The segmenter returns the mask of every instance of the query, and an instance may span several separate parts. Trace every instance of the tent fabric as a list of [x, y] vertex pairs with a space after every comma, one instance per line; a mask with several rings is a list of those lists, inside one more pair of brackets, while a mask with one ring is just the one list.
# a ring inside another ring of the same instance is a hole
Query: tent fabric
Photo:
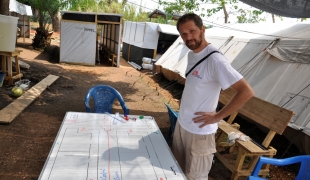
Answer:
[[96, 53], [96, 37], [97, 27], [95, 23], [91, 24], [92, 23], [83, 23], [71, 22], [61, 21], [61, 41], [60, 58], [60, 62], [67, 62], [80, 64], [91, 65], [95, 65]]
[[143, 61], [142, 60], [143, 57], [147, 57], [149, 58], [153, 57], [154, 50], [152, 49], [148, 49], [142, 48], [132, 45], [131, 47], [130, 45], [129, 61], [132, 61], [141, 66], [142, 66]]
[[159, 31], [160, 32], [167, 34], [175, 35], [179, 35], [177, 31], [175, 26], [170, 25], [153, 23], [149, 22], [135, 22], [125, 21], [124, 26], [124, 30], [123, 37], [122, 41], [128, 44], [130, 44], [141, 48], [150, 49], [157, 49], [159, 35]]
[[267, 12], [285, 17], [298, 18], [309, 18], [310, 16], [310, 4], [308, 0], [291, 1], [283, 0], [272, 1], [268, 0], [254, 0], [256, 1], [250, 0], [239, 0], [251, 6], [262, 10]]
[[129, 48], [129, 44], [123, 42], [122, 51], [122, 58], [126, 60], [127, 62], [128, 60], [128, 54]]
[[166, 34], [176, 35], [179, 36], [179, 32], [177, 31], [176, 26], [169, 25], [165, 24], [158, 24], [158, 31], [163, 33]]
[[[310, 73], [310, 66], [309, 62], [310, 56], [309, 52], [310, 42], [310, 30], [309, 32], [310, 24], [305, 23], [297, 23], [295, 24], [238, 24], [222, 27], [207, 29], [205, 34], [208, 42], [220, 49], [225, 55], [234, 68], [238, 70], [247, 80], [253, 88], [256, 96], [277, 105], [291, 110], [295, 112], [294, 116], [288, 126], [310, 136]], [[182, 41], [180, 36], [176, 41], [156, 63], [157, 66], [161, 66], [161, 69], [165, 69], [174, 72], [184, 79], [185, 70], [187, 63], [187, 52], [189, 51]], [[180, 79], [172, 79], [180, 81]]]
[[33, 15], [32, 12], [31, 6], [26, 5], [18, 2], [15, 0], [10, 0], [9, 9], [10, 12], [15, 12], [22, 15], [32, 16]]
[[125, 33], [124, 33], [122, 41], [129, 44], [139, 47], [149, 49], [156, 49], [157, 47], [157, 42], [159, 35], [157, 31], [157, 24], [153, 23], [130, 22], [126, 21], [124, 27], [124, 29]]

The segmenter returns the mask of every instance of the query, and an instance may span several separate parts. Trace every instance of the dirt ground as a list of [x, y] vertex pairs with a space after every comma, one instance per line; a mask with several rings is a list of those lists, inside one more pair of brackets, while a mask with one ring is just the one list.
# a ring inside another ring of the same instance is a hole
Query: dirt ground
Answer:
[[[50, 74], [60, 77], [47, 89], [10, 124], [0, 124], [0, 180], [33, 180], [38, 179], [63, 119], [67, 111], [85, 112], [84, 101], [84, 97], [88, 89], [97, 84], [106, 84], [114, 87], [121, 93], [127, 105], [130, 109], [130, 114], [141, 115], [148, 115], [154, 117], [163, 135], [167, 136], [169, 128], [169, 121], [167, 111], [164, 103], [169, 103], [172, 108], [176, 110], [178, 108], [176, 99], [180, 98], [180, 93], [184, 87], [178, 84], [172, 84], [161, 74], [153, 75], [150, 70], [139, 71], [133, 68], [126, 61], [122, 60], [120, 68], [112, 67], [108, 63], [103, 61], [95, 67], [76, 65], [58, 63], [59, 51], [59, 39], [55, 36], [51, 47], [45, 52], [41, 52], [33, 49], [30, 45], [32, 40], [27, 38], [25, 43], [23, 39], [19, 38], [16, 46], [24, 51], [20, 54], [20, 59], [31, 66], [29, 70], [21, 70], [24, 76], [23, 79], [29, 79], [32, 87], [34, 85]], [[215, 159], [214, 164], [211, 170], [209, 179], [214, 180], [221, 180], [230, 179], [231, 173], [219, 161]], [[294, 179], [296, 168], [283, 168], [271, 166], [270, 179]], [[0, 110], [16, 99], [7, 94], [12, 87], [7, 85], [5, 81], [3, 86], [0, 90]], [[282, 155], [289, 143], [284, 138], [276, 136], [274, 147], [278, 149], [279, 155]], [[292, 146], [286, 154], [287, 157], [293, 153], [298, 153], [296, 148]], [[122, 112], [120, 107], [115, 106], [115, 112]], [[165, 89], [170, 84], [171, 86]]]

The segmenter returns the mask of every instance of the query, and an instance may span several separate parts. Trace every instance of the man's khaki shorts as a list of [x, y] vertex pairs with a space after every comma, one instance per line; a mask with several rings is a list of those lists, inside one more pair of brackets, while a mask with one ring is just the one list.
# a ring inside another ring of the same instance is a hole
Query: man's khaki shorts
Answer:
[[185, 130], [180, 126], [178, 122], [177, 122], [173, 136], [172, 151], [176, 159], [186, 176], [188, 180], [208, 180], [208, 175], [212, 165], [214, 153], [216, 152], [215, 143], [215, 134], [201, 135], [191, 133]]

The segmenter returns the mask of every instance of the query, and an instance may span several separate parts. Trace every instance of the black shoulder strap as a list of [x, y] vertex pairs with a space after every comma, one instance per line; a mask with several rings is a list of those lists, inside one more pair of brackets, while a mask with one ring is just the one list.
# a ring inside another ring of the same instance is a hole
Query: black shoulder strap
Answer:
[[187, 77], [192, 70], [197, 66], [211, 55], [214, 53], [221, 53], [218, 51], [213, 51], [207, 55], [199, 61], [186, 73], [185, 77]]

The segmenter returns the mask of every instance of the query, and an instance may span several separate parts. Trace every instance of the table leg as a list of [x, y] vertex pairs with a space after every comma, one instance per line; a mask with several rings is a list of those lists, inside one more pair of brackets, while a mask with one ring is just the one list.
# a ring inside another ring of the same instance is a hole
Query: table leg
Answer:
[[8, 77], [9, 85], [12, 85], [13, 84], [12, 73], [13, 75], [12, 70], [12, 57], [11, 55], [8, 59]]
[[6, 72], [6, 56], [2, 55], [2, 72]]
[[18, 56], [15, 56], [15, 65], [17, 74], [20, 74], [20, 68], [19, 63]]

